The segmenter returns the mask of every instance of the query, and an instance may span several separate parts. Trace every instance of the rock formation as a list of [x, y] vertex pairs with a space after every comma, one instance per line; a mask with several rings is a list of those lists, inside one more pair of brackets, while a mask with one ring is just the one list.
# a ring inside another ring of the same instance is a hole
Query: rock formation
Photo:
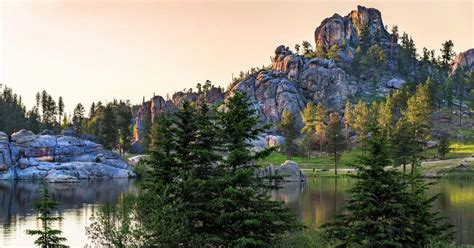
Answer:
[[296, 163], [296, 162], [290, 160], [286, 160], [283, 164], [279, 166], [275, 166], [271, 165], [265, 168], [263, 168], [257, 171], [257, 175], [261, 177], [278, 176], [284, 177], [282, 181], [287, 182], [302, 182], [306, 181], [306, 177]]
[[0, 132], [0, 179], [43, 179], [51, 181], [75, 181], [79, 179], [133, 177], [135, 176], [130, 166], [116, 153], [103, 149], [101, 145], [85, 140], [78, 139], [70, 136], [36, 135], [30, 131], [22, 130], [13, 134], [10, 139], [5, 133]]
[[[315, 37], [316, 46], [322, 47], [325, 51], [329, 50], [331, 46], [336, 45], [342, 49], [340, 53], [342, 58], [347, 61], [352, 59], [356, 49], [359, 44], [359, 36], [364, 28], [372, 35], [370, 36], [377, 38], [377, 43], [383, 47], [381, 48], [389, 49], [390, 45], [390, 34], [385, 29], [380, 11], [373, 8], [366, 8], [362, 6], [358, 6], [357, 9], [352, 11], [347, 15], [343, 17], [338, 14], [335, 14], [331, 17], [324, 19], [320, 26], [316, 28], [314, 35]], [[376, 42], [374, 39], [372, 43]]]
[[452, 65], [452, 72], [456, 71], [458, 69], [462, 70], [464, 73], [468, 73], [474, 70], [474, 48], [472, 48], [464, 52], [459, 53], [455, 58]]
[[[344, 106], [347, 99], [351, 100], [381, 98], [387, 95], [392, 91], [402, 88], [406, 82], [417, 82], [415, 76], [410, 73], [401, 74], [395, 57], [398, 49], [397, 38], [386, 31], [381, 14], [377, 9], [360, 6], [345, 16], [337, 14], [323, 20], [315, 30], [314, 34], [316, 46], [327, 52], [333, 45], [337, 45], [341, 61], [337, 62], [329, 59], [316, 58], [312, 56], [305, 56], [293, 53], [287, 46], [281, 45], [275, 49], [271, 67], [255, 71], [231, 84], [225, 95], [219, 88], [212, 87], [205, 99], [209, 103], [218, 104], [226, 98], [231, 97], [236, 91], [245, 92], [251, 105], [261, 122], [273, 124], [270, 133], [278, 135], [277, 125], [281, 120], [282, 113], [286, 110], [292, 113], [299, 129], [302, 125], [300, 113], [308, 102], [321, 103], [330, 111], [336, 111], [343, 113]], [[148, 112], [154, 118], [164, 111], [173, 111], [184, 100], [199, 102], [204, 100], [203, 94], [187, 90], [173, 94], [172, 98], [166, 101], [161, 97], [157, 96], [142, 105], [137, 112], [135, 121], [136, 125], [135, 140], [140, 140], [144, 113]], [[379, 77], [373, 77], [369, 71], [362, 75], [354, 75], [354, 56], [359, 45], [363, 33], [367, 34], [368, 47], [376, 44], [382, 48], [386, 58], [386, 63]], [[472, 71], [474, 64], [474, 48], [458, 55], [453, 65], [453, 70], [460, 68], [467, 72]]]

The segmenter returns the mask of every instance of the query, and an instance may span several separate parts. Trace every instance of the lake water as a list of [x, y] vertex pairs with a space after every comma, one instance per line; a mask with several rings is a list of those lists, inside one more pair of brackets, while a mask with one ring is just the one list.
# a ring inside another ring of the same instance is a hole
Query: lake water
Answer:
[[[60, 202], [58, 213], [64, 218], [56, 227], [60, 228], [67, 239], [67, 244], [73, 247], [83, 247], [88, 243], [84, 228], [90, 224], [90, 217], [102, 204], [120, 201], [127, 193], [136, 191], [136, 181], [126, 179], [114, 179], [112, 180], [101, 180], [85, 181], [75, 184], [49, 184], [50, 192], [54, 200]], [[347, 178], [336, 179], [332, 178], [311, 178], [304, 184], [285, 184], [283, 188], [272, 193], [274, 198], [285, 202], [289, 208], [297, 214], [305, 224], [318, 226], [327, 221], [344, 203], [348, 196], [345, 191], [351, 187], [353, 181]], [[0, 181], [0, 247], [32, 247], [35, 238], [25, 235], [25, 229], [37, 229], [40, 225], [32, 208], [32, 202], [39, 198], [38, 193], [42, 186], [41, 182], [23, 181]], [[439, 192], [443, 194], [435, 204], [435, 208], [451, 219], [452, 223], [456, 225], [457, 233], [456, 239], [458, 243], [467, 244], [474, 244], [474, 181], [454, 180], [438, 180], [436, 185], [429, 190], [433, 194]]]

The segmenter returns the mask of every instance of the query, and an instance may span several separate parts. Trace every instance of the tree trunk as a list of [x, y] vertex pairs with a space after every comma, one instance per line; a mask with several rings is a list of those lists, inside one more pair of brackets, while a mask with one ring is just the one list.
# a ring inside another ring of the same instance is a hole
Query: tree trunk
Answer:
[[334, 155], [335, 169], [335, 175], [337, 175], [337, 153], [335, 150]]
[[406, 174], [406, 166], [407, 165], [403, 164], [403, 174]]

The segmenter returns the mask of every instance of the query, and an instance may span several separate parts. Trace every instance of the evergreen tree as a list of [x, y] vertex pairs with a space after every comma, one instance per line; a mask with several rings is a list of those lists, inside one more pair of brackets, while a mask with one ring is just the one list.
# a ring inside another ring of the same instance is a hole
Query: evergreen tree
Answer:
[[84, 111], [85, 111], [83, 106], [80, 102], [79, 104], [77, 104], [73, 112], [73, 116], [72, 121], [73, 126], [76, 136], [80, 137], [82, 135], [83, 131], [84, 115]]
[[339, 118], [339, 114], [336, 112], [330, 113], [327, 129], [327, 143], [326, 148], [327, 152], [331, 154], [334, 164], [335, 175], [337, 175], [337, 164], [340, 158], [342, 151], [346, 148], [346, 144], [344, 140], [344, 136], [342, 133], [342, 126]]
[[319, 102], [316, 108], [316, 134], [318, 138], [320, 151], [320, 156], [322, 155], [323, 147], [325, 141], [326, 131], [326, 122], [325, 124], [326, 111], [325, 107], [321, 104]]
[[441, 55], [440, 61], [439, 62], [442, 67], [446, 70], [448, 70], [455, 55], [455, 53], [453, 50], [454, 45], [451, 39], [442, 44], [442, 48], [440, 49]]
[[302, 129], [301, 128], [301, 133], [305, 135], [305, 142], [306, 140], [308, 146], [307, 149], [308, 155], [307, 153], [308, 158], [310, 158], [310, 154], [313, 142], [316, 138], [316, 129], [317, 125], [316, 118], [316, 109], [314, 104], [310, 101], [309, 101], [306, 106], [304, 110], [300, 113], [303, 124], [304, 125]]
[[306, 58], [310, 58], [314, 56], [313, 48], [311, 44], [307, 41], [303, 41], [302, 44], [303, 52], [303, 56]]
[[251, 145], [249, 141], [257, 138], [267, 127], [258, 127], [258, 119], [254, 114], [254, 110], [249, 108], [248, 100], [244, 93], [238, 92], [224, 104], [228, 111], [217, 113], [219, 122], [222, 127], [222, 132], [224, 144], [223, 148], [228, 154], [223, 164], [226, 171], [221, 188], [220, 202], [223, 202], [221, 213], [217, 218], [220, 232], [218, 236], [224, 238], [226, 246], [241, 247], [259, 247], [268, 245], [278, 236], [290, 230], [295, 230], [299, 229], [294, 216], [279, 202], [270, 200], [268, 192], [269, 186], [265, 178], [253, 176], [257, 167], [255, 161], [269, 155], [272, 149], [266, 149], [255, 153], [251, 151]]
[[115, 125], [116, 121], [114, 112], [112, 104], [109, 103], [104, 109], [103, 113], [101, 117], [100, 134], [100, 139], [105, 149], [111, 149], [115, 147], [117, 136], [117, 131]]
[[60, 96], [58, 100], [58, 123], [61, 123], [62, 119], [62, 115], [64, 114], [64, 107], [65, 107], [64, 105], [63, 98]]
[[279, 131], [282, 133], [285, 138], [285, 143], [284, 147], [285, 155], [286, 153], [288, 159], [292, 159], [290, 158], [297, 153], [297, 147], [295, 143], [295, 140], [297, 137], [296, 125], [292, 114], [290, 111], [284, 110], [282, 114], [282, 119], [279, 125], [278, 126]]
[[56, 229], [52, 229], [50, 226], [51, 222], [60, 221], [62, 217], [52, 217], [52, 211], [56, 209], [58, 203], [51, 200], [48, 189], [46, 183], [40, 195], [41, 199], [38, 201], [34, 202], [34, 207], [39, 214], [40, 215], [36, 218], [41, 221], [41, 229], [37, 230], [26, 230], [26, 234], [32, 236], [39, 236], [37, 240], [35, 240], [34, 244], [42, 248], [65, 247], [69, 247], [62, 244], [67, 239], [60, 236], [62, 233], [62, 231]]
[[131, 124], [132, 114], [130, 104], [120, 101], [116, 108], [116, 120], [117, 134], [119, 149], [120, 154], [122, 154], [130, 148], [132, 136], [131, 138]]
[[403, 166], [403, 173], [406, 174], [406, 165], [413, 163], [415, 159], [418, 155], [418, 144], [415, 137], [414, 130], [410, 124], [407, 121], [405, 117], [398, 120], [391, 136], [390, 135], [391, 155], [393, 162], [394, 166]]
[[450, 150], [449, 145], [449, 140], [445, 137], [441, 137], [439, 141], [438, 148], [438, 154], [441, 159], [444, 159], [446, 155], [447, 154], [448, 154]]
[[408, 123], [414, 130], [415, 137], [419, 143], [424, 145], [429, 140], [430, 136], [431, 110], [430, 103], [429, 88], [427, 84], [419, 84], [416, 89], [416, 93], [408, 99], [407, 104], [407, 108], [405, 113], [406, 119]]
[[344, 115], [345, 134], [345, 137], [348, 148], [350, 148], [350, 135], [349, 130], [352, 125], [353, 121], [352, 106], [351, 102], [348, 100], [346, 100]]
[[368, 130], [370, 114], [368, 106], [361, 100], [359, 100], [359, 101], [354, 107], [353, 113], [354, 117], [353, 127], [355, 130], [357, 134], [359, 142], [364, 145], [367, 139], [369, 133]]
[[424, 247], [433, 240], [449, 240], [451, 235], [445, 231], [449, 231], [449, 225], [440, 224], [442, 220], [437, 213], [431, 212], [431, 206], [434, 198], [425, 198], [426, 184], [419, 181], [409, 183], [399, 171], [385, 168], [389, 163], [385, 137], [381, 134], [376, 126], [371, 126], [369, 131], [372, 135], [367, 142], [368, 154], [360, 157], [356, 166], [357, 172], [354, 176], [357, 180], [354, 185], [349, 191], [351, 199], [347, 201], [341, 212], [335, 216], [333, 221], [322, 226], [330, 238], [335, 238], [337, 246], [347, 247]]

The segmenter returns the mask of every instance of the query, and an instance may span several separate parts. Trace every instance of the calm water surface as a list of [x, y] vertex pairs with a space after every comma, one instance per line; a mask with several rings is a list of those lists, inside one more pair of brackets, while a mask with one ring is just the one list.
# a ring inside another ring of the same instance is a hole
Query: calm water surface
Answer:
[[[49, 185], [52, 198], [60, 203], [58, 214], [64, 218], [57, 226], [61, 229], [68, 240], [67, 244], [73, 247], [84, 247], [88, 242], [85, 232], [85, 227], [90, 224], [90, 217], [101, 205], [120, 201], [127, 193], [136, 191], [137, 187], [135, 180], [121, 179], [86, 181], [75, 184], [53, 184]], [[345, 191], [351, 187], [353, 180], [345, 178], [340, 179], [328, 178], [310, 178], [306, 184], [285, 184], [283, 188], [272, 193], [274, 198], [283, 201], [302, 219], [305, 224], [318, 226], [327, 221], [344, 203], [349, 197]], [[31, 247], [35, 238], [25, 235], [25, 229], [36, 229], [40, 225], [32, 208], [32, 202], [39, 198], [38, 193], [42, 186], [40, 182], [22, 181], [0, 181], [0, 247]], [[444, 215], [449, 217], [458, 230], [456, 242], [466, 244], [474, 244], [474, 181], [452, 180], [440, 180], [430, 189], [430, 193], [442, 193], [440, 199], [436, 202], [434, 207]]]

